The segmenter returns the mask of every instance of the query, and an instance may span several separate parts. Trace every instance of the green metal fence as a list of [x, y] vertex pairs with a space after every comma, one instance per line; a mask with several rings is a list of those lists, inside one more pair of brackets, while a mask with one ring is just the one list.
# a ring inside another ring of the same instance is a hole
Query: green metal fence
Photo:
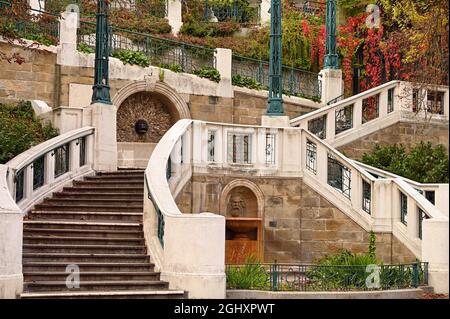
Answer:
[[[174, 69], [188, 73], [194, 73], [194, 71], [204, 68], [214, 68], [216, 64], [215, 59], [215, 49], [199, 46], [189, 44], [168, 39], [160, 38], [148, 34], [135, 32], [128, 30], [115, 27], [112, 27], [110, 43], [111, 46], [110, 55], [115, 51], [132, 51], [141, 52], [149, 58], [151, 65]], [[93, 48], [95, 47], [95, 23], [91, 22], [81, 21], [78, 31], [78, 44], [82, 43]]]
[[[311, 72], [287, 66], [282, 66], [283, 78], [283, 94], [291, 96], [297, 96], [311, 99], [320, 100], [320, 90], [318, 78], [318, 74]], [[232, 60], [232, 75], [235, 79], [238, 77], [257, 82], [262, 89], [267, 89], [269, 85], [269, 62], [238, 55], [233, 53]]]
[[204, 2], [203, 15], [204, 21], [213, 21], [217, 22], [234, 21], [243, 24], [259, 24], [260, 18], [260, 5], [256, 6], [251, 6], [248, 2], [240, 1], [234, 1], [226, 3], [219, 3], [213, 0], [205, 0]]
[[428, 264], [419, 262], [407, 264], [387, 265], [336, 266], [289, 263], [279, 263], [275, 263], [231, 265], [226, 265], [227, 289], [236, 289], [264, 290], [279, 291], [356, 291], [402, 289], [412, 288], [428, 285]]

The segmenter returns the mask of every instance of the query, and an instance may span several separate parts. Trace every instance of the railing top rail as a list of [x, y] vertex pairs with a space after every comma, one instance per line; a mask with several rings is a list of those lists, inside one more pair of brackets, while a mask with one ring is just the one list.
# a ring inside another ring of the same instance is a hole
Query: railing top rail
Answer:
[[442, 213], [436, 206], [432, 204], [414, 188], [401, 178], [396, 178], [391, 180], [398, 186], [398, 188], [408, 196], [412, 198], [428, 217], [444, 220], [450, 219]]
[[360, 167], [352, 160], [346, 157], [341, 153], [326, 142], [318, 137], [314, 134], [308, 131], [303, 129], [303, 131], [308, 137], [310, 139], [317, 143], [322, 145], [325, 146], [330, 153], [337, 158], [346, 165], [356, 170], [363, 176], [368, 180], [372, 182], [376, 182], [374, 181], [378, 180], [364, 169]]
[[55, 137], [31, 148], [20, 154], [15, 157], [5, 164], [9, 167], [17, 171], [30, 164], [36, 159], [45, 154], [60, 146], [72, 141], [78, 138], [89, 135], [94, 133], [94, 127], [84, 127], [82, 128], [76, 129], [65, 133]]
[[407, 182], [408, 183], [417, 187], [424, 187], [437, 188], [442, 185], [449, 185], [446, 183], [421, 183], [401, 176], [387, 171], [367, 164], [354, 160], [353, 161], [356, 165], [360, 166], [370, 172], [372, 172], [385, 178], [400, 178]]
[[351, 104], [357, 100], [365, 97], [370, 96], [386, 89], [399, 85], [401, 81], [396, 80], [385, 83], [379, 86], [360, 93], [337, 102], [323, 107], [319, 109], [314, 111], [298, 117], [290, 120], [291, 125], [296, 125], [303, 120], [317, 117], [326, 113], [333, 109]]

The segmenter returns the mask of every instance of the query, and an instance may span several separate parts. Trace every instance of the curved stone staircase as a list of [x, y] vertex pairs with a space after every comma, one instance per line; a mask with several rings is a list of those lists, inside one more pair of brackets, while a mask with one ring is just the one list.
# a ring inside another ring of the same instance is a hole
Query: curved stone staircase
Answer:
[[[144, 176], [143, 171], [131, 170], [121, 170], [110, 173], [99, 173], [95, 176], [87, 177], [82, 181], [74, 181], [72, 187], [66, 187], [34, 207], [24, 221], [23, 258], [24, 291], [20, 298], [183, 298], [188, 295], [183, 291], [168, 290], [168, 283], [160, 280], [160, 274], [154, 271], [154, 266], [150, 261], [145, 244], [142, 221], [143, 217], [143, 198]], [[75, 265], [79, 267], [80, 288], [67, 288], [66, 279], [72, 274], [70, 270], [65, 268], [69, 265]]]

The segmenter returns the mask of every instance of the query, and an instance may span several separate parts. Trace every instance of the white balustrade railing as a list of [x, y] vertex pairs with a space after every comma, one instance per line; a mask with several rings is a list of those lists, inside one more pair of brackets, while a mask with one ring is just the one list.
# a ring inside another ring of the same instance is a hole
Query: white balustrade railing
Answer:
[[26, 212], [34, 205], [69, 181], [94, 172], [92, 171], [94, 141], [93, 137], [94, 131], [94, 127], [83, 127], [58, 136], [33, 147], [17, 156], [5, 164], [8, 170], [7, 177], [7, 182], [8, 188], [12, 197], [22, 211]]
[[[311, 131], [335, 147], [342, 146], [366, 135], [373, 133], [398, 122], [402, 119], [409, 120], [416, 118], [422, 119], [431, 117], [437, 120], [448, 121], [449, 117], [449, 88], [445, 86], [431, 86], [428, 90], [424, 88], [417, 89], [417, 93], [410, 82], [392, 81], [321, 108], [317, 110], [291, 120], [291, 126], [298, 127]], [[440, 107], [432, 109], [426, 105], [434, 102]], [[431, 100], [435, 95], [438, 91], [439, 99]], [[414, 94], [423, 98], [417, 99]]]
[[[224, 221], [219, 215], [203, 214], [181, 214], [174, 199], [193, 174], [233, 174], [238, 171], [240, 175], [255, 176], [300, 177], [310, 187], [323, 196], [367, 231], [392, 233], [420, 259], [431, 263], [446, 254], [443, 250], [436, 254], [436, 247], [423, 244], [423, 239], [442, 242], [446, 231], [448, 236], [448, 217], [428, 201], [408, 182], [397, 176], [375, 177], [357, 162], [347, 158], [327, 143], [305, 129], [235, 125], [187, 120], [181, 120], [165, 135], [152, 154], [146, 173], [148, 200], [146, 194], [144, 223], [148, 236], [147, 241], [163, 278], [174, 284], [174, 288], [194, 291], [195, 296], [206, 296], [205, 289], [216, 289], [222, 270], [224, 243], [223, 239]], [[198, 278], [200, 272], [204, 275], [210, 270], [216, 275], [204, 277], [203, 288], [199, 288], [196, 281], [187, 282], [182, 279], [184, 273], [191, 272], [191, 278]], [[419, 185], [424, 189], [431, 189], [435, 185]], [[207, 283], [209, 277], [214, 281], [211, 285]], [[209, 267], [204, 260], [208, 256]], [[445, 261], [439, 270], [445, 269]]]

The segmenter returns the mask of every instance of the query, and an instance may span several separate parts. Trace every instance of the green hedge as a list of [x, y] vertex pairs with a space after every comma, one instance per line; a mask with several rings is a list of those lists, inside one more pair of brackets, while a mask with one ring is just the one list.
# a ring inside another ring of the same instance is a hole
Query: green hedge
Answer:
[[0, 163], [3, 164], [7, 162], [19, 154], [34, 146], [58, 135], [58, 131], [49, 124], [43, 124], [42, 121], [36, 118], [30, 102], [20, 102], [15, 105], [4, 104], [0, 103]]

